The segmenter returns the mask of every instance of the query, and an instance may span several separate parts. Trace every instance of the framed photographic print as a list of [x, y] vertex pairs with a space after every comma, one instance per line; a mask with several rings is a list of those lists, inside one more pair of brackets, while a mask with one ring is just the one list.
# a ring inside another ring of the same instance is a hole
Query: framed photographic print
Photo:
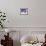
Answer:
[[20, 15], [28, 15], [28, 8], [20, 8]]

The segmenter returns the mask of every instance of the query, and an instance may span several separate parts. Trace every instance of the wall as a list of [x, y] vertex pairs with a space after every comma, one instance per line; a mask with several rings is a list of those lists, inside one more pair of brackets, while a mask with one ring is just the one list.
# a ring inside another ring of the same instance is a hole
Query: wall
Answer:
[[[42, 1], [44, 0], [0, 0], [0, 8], [1, 10], [6, 12], [7, 17], [8, 21], [6, 25], [8, 27], [46, 27], [46, 7], [45, 3], [46, 5], [46, 0]], [[27, 15], [23, 16], [23, 14], [21, 17], [20, 12], [20, 8], [28, 8], [29, 9], [28, 12], [29, 10], [29, 15], [25, 16]]]

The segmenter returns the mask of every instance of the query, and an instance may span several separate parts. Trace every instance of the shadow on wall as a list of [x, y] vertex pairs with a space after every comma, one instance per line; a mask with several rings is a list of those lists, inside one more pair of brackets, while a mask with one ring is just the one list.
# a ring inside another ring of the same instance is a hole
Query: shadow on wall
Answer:
[[21, 44], [19, 40], [17, 41], [18, 40], [13, 40], [13, 46], [21, 46]]

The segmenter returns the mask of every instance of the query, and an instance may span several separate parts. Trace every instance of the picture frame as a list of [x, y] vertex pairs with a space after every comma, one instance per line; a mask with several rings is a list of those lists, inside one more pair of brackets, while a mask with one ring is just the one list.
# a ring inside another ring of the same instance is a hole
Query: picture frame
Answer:
[[28, 15], [28, 8], [20, 8], [20, 15]]

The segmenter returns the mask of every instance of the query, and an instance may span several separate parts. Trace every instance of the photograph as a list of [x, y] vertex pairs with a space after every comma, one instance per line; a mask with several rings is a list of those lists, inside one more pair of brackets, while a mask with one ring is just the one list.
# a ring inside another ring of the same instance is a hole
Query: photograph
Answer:
[[28, 15], [28, 8], [20, 8], [20, 15]]

